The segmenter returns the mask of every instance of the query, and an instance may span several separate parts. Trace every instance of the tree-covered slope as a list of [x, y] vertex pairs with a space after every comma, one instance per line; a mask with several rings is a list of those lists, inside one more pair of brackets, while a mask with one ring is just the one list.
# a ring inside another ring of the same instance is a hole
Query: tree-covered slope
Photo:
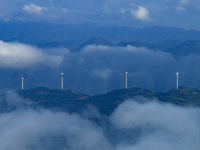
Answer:
[[151, 101], [156, 99], [161, 102], [166, 102], [182, 106], [200, 106], [200, 91], [196, 89], [183, 87], [179, 87], [179, 89], [173, 89], [165, 93], [152, 92], [152, 91], [145, 89], [138, 88], [134, 87], [135, 88], [121, 89], [117, 89], [108, 93], [100, 95], [90, 96], [84, 94], [72, 92], [71, 90], [66, 90], [50, 89], [42, 87], [26, 90], [22, 90], [16, 91], [20, 96], [27, 99], [31, 99], [33, 102], [46, 108], [60, 108], [69, 112], [79, 112], [84, 109], [86, 105], [92, 105], [98, 108], [103, 114], [107, 115], [111, 114], [116, 107], [124, 101], [128, 99], [135, 99], [136, 96], [144, 97]]

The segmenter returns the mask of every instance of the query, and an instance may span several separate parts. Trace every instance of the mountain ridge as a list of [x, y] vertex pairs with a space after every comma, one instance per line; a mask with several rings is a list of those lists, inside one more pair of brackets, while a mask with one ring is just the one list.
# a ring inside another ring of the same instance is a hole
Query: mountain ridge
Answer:
[[36, 22], [29, 23], [15, 22], [0, 22], [0, 39], [4, 41], [17, 41], [30, 44], [37, 45], [58, 41], [60, 42], [68, 40], [73, 40], [80, 41], [78, 40], [86, 41], [92, 38], [96, 37], [100, 37], [114, 44], [116, 44], [120, 42], [139, 41], [143, 43], [159, 43], [164, 41], [168, 39], [173, 40], [180, 40], [183, 42], [189, 40], [200, 40], [200, 35], [199, 31], [193, 30], [185, 30], [176, 28], [156, 26], [152, 27], [146, 27], [142, 29], [138, 28], [121, 26], [113, 26], [111, 25], [103, 26], [95, 24], [69, 25], [71, 24], [65, 25], [56, 25], [48, 23]]
[[113, 91], [103, 94], [92, 96], [74, 92], [70, 90], [53, 89], [49, 89], [44, 87], [40, 87], [27, 90], [18, 90], [17, 93], [21, 97], [30, 99], [40, 105], [46, 108], [50, 108], [59, 107], [66, 111], [73, 112], [79, 112], [88, 105], [92, 105], [96, 107], [100, 110], [102, 114], [106, 115], [110, 115], [114, 111], [117, 106], [123, 102], [128, 99], [133, 99], [136, 97], [144, 97], [150, 100], [157, 100], [160, 102], [165, 102], [181, 106], [195, 106], [200, 107], [200, 90], [184, 87], [179, 87], [179, 89], [172, 89], [169, 91], [164, 93], [154, 92], [149, 90], [136, 87], [124, 89], [117, 89]]

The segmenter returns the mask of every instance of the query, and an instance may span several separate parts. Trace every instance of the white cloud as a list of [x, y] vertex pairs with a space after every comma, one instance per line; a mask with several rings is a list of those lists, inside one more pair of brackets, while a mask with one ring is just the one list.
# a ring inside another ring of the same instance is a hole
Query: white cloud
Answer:
[[[195, 150], [200, 146], [199, 142], [198, 142], [200, 130], [199, 119], [200, 109], [179, 107], [174, 105], [164, 103], [160, 103], [156, 101], [153, 101], [149, 99], [141, 98], [136, 98], [133, 100], [129, 100], [120, 105], [115, 111], [110, 118], [113, 125], [119, 130], [123, 130], [127, 132], [127, 134], [135, 131], [139, 131], [135, 133], [140, 136], [137, 142], [133, 142], [129, 144], [119, 145], [119, 150], [139, 149], [160, 150], [179, 149], [186, 150], [190, 149]], [[132, 134], [130, 138], [136, 138]], [[143, 133], [139, 134], [140, 130]]]
[[184, 4], [190, 1], [188, 0], [180, 0], [181, 5], [182, 4]]
[[[10, 149], [21, 150], [33, 149], [42, 150], [63, 150], [67, 149], [86, 150], [148, 150], [189, 150], [198, 150], [200, 146], [199, 140], [200, 136], [200, 116], [200, 108], [186, 108], [166, 103], [160, 103], [151, 99], [141, 98], [143, 97], [134, 98], [134, 100], [128, 100], [119, 105], [110, 116], [106, 117], [102, 116], [93, 106], [88, 106], [81, 115], [74, 113], [70, 114], [62, 111], [51, 110], [39, 108], [39, 106], [34, 107], [34, 109], [30, 106], [23, 106], [26, 100], [19, 98], [16, 94], [10, 93], [6, 93], [10, 96], [5, 99], [0, 99], [0, 102], [13, 102], [11, 106], [17, 106], [15, 110], [11, 109], [5, 112], [1, 108], [0, 121], [0, 132], [1, 130], [0, 146], [1, 150], [6, 150]], [[17, 104], [13, 101], [20, 99]], [[107, 99], [109, 103], [112, 99]], [[18, 106], [20, 102], [22, 105]]]
[[124, 14], [128, 11], [126, 9], [122, 8], [121, 7], [120, 11], [123, 15]]
[[[53, 150], [58, 149], [75, 149], [79, 150], [81, 149], [85, 150], [90, 149], [95, 149], [100, 150], [105, 149], [109, 149], [109, 144], [106, 140], [101, 129], [96, 126], [91, 122], [85, 119], [83, 119], [77, 115], [72, 115], [62, 112], [54, 113], [50, 111], [45, 110], [38, 112], [32, 110], [22, 112], [15, 112], [7, 114], [0, 115], [1, 121], [1, 137], [0, 141], [2, 150], [10, 149], [23, 150], [32, 149], [32, 148], [40, 150], [45, 150], [49, 149]], [[9, 124], [6, 127], [5, 124]]]
[[142, 6], [139, 6], [137, 10], [132, 10], [131, 12], [133, 16], [137, 19], [142, 20], [150, 20], [149, 13], [148, 9]]
[[25, 68], [36, 65], [41, 65], [56, 66], [54, 67], [58, 66], [62, 63], [63, 59], [61, 56], [54, 56], [43, 52], [35, 47], [30, 46], [25, 44], [17, 43], [8, 43], [1, 41], [0, 42], [0, 67], [5, 68]]
[[26, 6], [22, 7], [22, 10], [26, 11], [32, 14], [41, 14], [42, 12], [47, 10], [47, 8], [38, 6], [38, 5], [31, 4], [29, 5], [24, 5]]
[[112, 73], [112, 70], [110, 69], [105, 69], [101, 70], [94, 70], [93, 73], [94, 75], [99, 77], [103, 79], [104, 80], [106, 80], [110, 78]]
[[186, 8], [184, 7], [187, 2], [188, 4], [189, 0], [180, 0], [180, 4], [177, 8], [177, 10], [182, 11], [186, 11]]
[[133, 3], [131, 3], [131, 6], [135, 6], [135, 4]]
[[68, 13], [69, 11], [69, 10], [65, 8], [61, 8], [62, 12], [64, 13]]
[[[1, 132], [0, 145], [1, 150], [13, 149], [18, 150], [25, 150], [30, 149], [45, 150], [69, 149], [84, 150], [90, 150], [88, 149], [97, 150], [111, 150], [111, 145], [106, 139], [102, 128], [85, 118], [84, 118], [77, 114], [70, 114], [65, 112], [57, 111], [59, 112], [42, 109], [36, 106], [36, 109], [33, 109], [29, 106], [25, 107], [23, 104], [27, 101], [16, 96], [16, 94], [10, 93], [6, 93], [10, 96], [5, 98], [6, 102], [13, 102], [11, 106], [17, 106], [16, 110], [10, 109], [5, 113], [3, 113], [1, 108], [0, 119], [0, 128]], [[14, 101], [19, 98], [22, 104], [20, 108]], [[84, 115], [91, 115], [87, 114], [93, 112], [92, 108], [91, 111]], [[2, 103], [3, 99], [0, 99], [0, 103]], [[11, 98], [13, 100], [7, 100]]]
[[182, 6], [179, 6], [178, 5], [177, 10], [183, 11], [187, 10]]
[[[165, 83], [162, 83], [171, 77], [171, 72], [175, 66], [171, 67], [171, 63], [176, 61], [171, 54], [165, 52], [149, 50], [145, 48], [141, 47], [137, 48], [132, 46], [122, 47], [116, 47], [100, 46], [91, 45], [82, 49], [81, 53], [71, 53], [67, 55], [65, 60], [71, 60], [66, 62], [67, 66], [76, 70], [75, 74], [72, 73], [75, 78], [79, 79], [77, 83], [73, 82], [73, 88], [80, 88], [80, 84], [87, 85], [87, 88], [82, 88], [80, 92], [86, 93], [91, 95], [99, 93], [103, 93], [105, 91], [109, 91], [117, 88], [121, 88], [125, 87], [124, 74], [125, 70], [129, 72], [129, 77], [131, 73], [135, 73], [134, 77], [128, 79], [128, 86], [131, 87], [135, 86], [144, 87], [148, 89], [155, 90], [159, 86], [160, 91], [162, 84], [165, 89]], [[91, 79], [95, 80], [95, 84], [96, 84], [98, 88], [91, 88], [94, 83], [89, 84], [88, 80], [90, 81]], [[159, 74], [163, 74], [160, 76], [165, 80], [160, 80], [160, 78], [153, 78]], [[173, 83], [170, 79], [170, 83], [173, 87]], [[159, 72], [155, 71], [152, 70], [157, 70], [158, 68]]]

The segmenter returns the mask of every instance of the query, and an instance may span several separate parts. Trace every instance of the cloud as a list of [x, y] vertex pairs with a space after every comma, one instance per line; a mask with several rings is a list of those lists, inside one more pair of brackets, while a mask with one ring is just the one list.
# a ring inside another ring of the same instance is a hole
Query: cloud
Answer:
[[180, 6], [177, 7], [177, 10], [182, 11], [186, 11], [185, 5], [190, 1], [188, 0], [180, 0]]
[[[72, 113], [72, 114], [66, 112], [44, 109], [38, 106], [33, 109], [29, 105], [25, 107], [14, 102], [16, 98], [21, 103], [27, 103], [25, 99], [20, 98], [15, 94], [11, 93], [7, 93], [6, 101], [13, 102], [12, 105], [19, 106], [15, 110], [3, 112], [1, 107], [0, 120], [0, 132], [1, 130], [0, 146], [1, 150], [13, 149], [18, 150], [25, 150], [29, 149], [46, 150], [68, 149], [85, 150], [91, 149], [100, 150], [131, 150], [129, 149], [167, 150], [171, 149], [194, 150], [198, 149], [200, 145], [198, 141], [200, 137], [200, 109], [191, 107], [186, 108], [166, 103], [160, 103], [154, 99], [148, 99], [141, 97], [127, 100], [117, 107], [111, 116], [106, 117], [99, 114], [95, 107], [90, 106], [85, 110], [83, 114]], [[100, 120], [100, 122], [92, 121], [91, 117], [95, 120]]]
[[108, 80], [111, 76], [112, 72], [111, 69], [104, 69], [100, 70], [94, 70], [93, 73], [95, 76], [98, 76], [104, 80]]
[[[84, 47], [80, 53], [71, 53], [66, 55], [65, 58], [66, 62], [64, 62], [66, 65], [65, 70], [75, 70], [68, 74], [66, 78], [70, 78], [72, 76], [79, 80], [72, 83], [72, 87], [77, 89], [73, 89], [71, 90], [80, 91], [82, 85], [86, 85], [80, 92], [91, 94], [100, 93], [107, 91], [113, 90], [117, 88], [125, 88], [125, 71], [129, 71], [128, 78], [128, 87], [144, 87], [148, 89], [155, 90], [162, 90], [161, 85], [165, 86], [164, 81], [171, 77], [171, 73], [173, 73], [176, 66], [171, 64], [176, 63], [176, 61], [171, 54], [165, 52], [149, 50], [143, 47], [139, 47], [139, 48], [131, 46], [123, 47], [117, 47], [99, 46], [91, 45], [91, 46]], [[94, 88], [94, 81], [98, 88]], [[159, 74], [161, 77], [157, 78]], [[97, 79], [101, 78], [101, 80]]]
[[27, 11], [29, 13], [34, 14], [38, 14], [38, 15], [42, 13], [42, 12], [47, 10], [47, 8], [38, 6], [39, 5], [29, 4], [31, 5], [26, 5], [22, 7], [22, 10]]
[[63, 59], [63, 57], [61, 56], [54, 56], [43, 52], [37, 48], [25, 44], [17, 43], [8, 43], [1, 41], [0, 42], [0, 67], [3, 68], [8, 68], [21, 69], [26, 68], [37, 65], [44, 65], [48, 66], [57, 67], [62, 63]]
[[133, 100], [129, 100], [120, 105], [115, 111], [110, 118], [113, 126], [119, 130], [124, 131], [124, 135], [130, 133], [130, 138], [135, 139], [131, 143], [125, 144], [119, 144], [117, 149], [122, 149], [126, 150], [133, 149], [144, 149], [155, 150], [160, 149], [164, 150], [175, 149], [181, 149], [185, 150], [190, 149], [196, 150], [200, 145], [198, 141], [200, 130], [199, 118], [200, 110], [199, 108], [187, 108], [176, 106], [170, 104], [164, 103], [160, 103], [155, 100], [151, 100], [140, 97]]
[[134, 10], [131, 11], [132, 14], [136, 19], [141, 20], [150, 20], [149, 13], [148, 9], [142, 6], [139, 6], [137, 10], [136, 11]]
[[199, 55], [191, 55], [174, 58], [173, 55], [167, 52], [163, 52], [158, 50], [151, 50], [144, 47], [136, 47], [130, 46], [122, 47], [118, 46], [114, 47], [90, 45], [84, 48], [79, 52], [72, 52], [65, 48], [50, 50], [48, 49], [42, 50], [32, 46], [18, 43], [10, 43], [0, 42], [0, 70], [2, 75], [0, 78], [0, 88], [3, 89], [7, 88], [16, 89], [21, 88], [21, 74], [24, 73], [25, 80], [24, 85], [25, 89], [40, 86], [45, 86], [49, 88], [60, 88], [60, 71], [64, 71], [64, 88], [91, 95], [99, 94], [111, 91], [117, 89], [125, 88], [125, 72], [128, 71], [128, 88], [137, 87], [148, 89], [157, 92], [165, 92], [175, 87], [176, 87], [176, 72], [179, 72], [179, 85], [189, 87], [200, 89], [200, 71], [199, 67], [200, 59]]
[[181, 5], [182, 4], [185, 4], [189, 2], [189, 0], [180, 0]]
[[126, 9], [122, 8], [121, 7], [120, 11], [123, 15], [124, 14], [128, 11]]
[[178, 6], [177, 9], [177, 10], [184, 11], [187, 9], [182, 6]]
[[68, 13], [69, 11], [69, 10], [65, 8], [61, 8], [62, 12], [64, 13]]
[[[196, 23], [190, 24], [187, 22], [188, 18], [194, 18], [195, 14], [197, 18], [198, 18], [198, 9], [197, 7], [199, 2], [195, 1], [182, 0], [174, 1], [165, 0], [161, 3], [157, 0], [148, 1], [142, 0], [134, 3], [129, 0], [123, 0], [115, 1], [111, 0], [107, 1], [98, 1], [98, 2], [91, 0], [83, 2], [79, 0], [67, 2], [62, 0], [58, 2], [54, 0], [45, 0], [41, 1], [37, 0], [30, 0], [28, 5], [26, 1], [16, 1], [18, 0], [8, 1], [2, 0], [0, 8], [0, 18], [5, 21], [21, 21], [25, 22], [30, 21], [39, 21], [48, 22], [56, 24], [82, 24], [88, 22], [94, 22], [100, 24], [113, 24], [123, 26], [132, 26], [136, 27], [153, 26], [157, 25], [162, 26], [169, 26], [185, 28], [190, 29], [194, 28], [198, 29], [198, 19], [195, 19], [192, 21]], [[191, 3], [186, 7], [188, 11], [186, 15], [177, 13], [173, 8], [177, 8], [177, 1], [180, 6]], [[130, 16], [140, 20], [148, 20], [153, 18], [154, 21], [145, 22], [145, 25], [140, 22], [135, 22]], [[181, 21], [177, 22], [177, 18], [183, 22], [186, 24], [180, 24]], [[132, 11], [133, 7], [141, 6], [137, 9], [133, 10]]]
[[[3, 114], [0, 116], [1, 120], [1, 137], [0, 141], [2, 150], [11, 149], [22, 150], [33, 149], [44, 150], [69, 149], [75, 149], [79, 150], [80, 149], [84, 150], [91, 149], [95, 149], [100, 150], [109, 148], [109, 143], [105, 139], [102, 130], [97, 126], [93, 123], [85, 119], [83, 119], [78, 115], [71, 115], [67, 113], [61, 112], [57, 112], [55, 113], [48, 110], [42, 110], [39, 112], [31, 110], [28, 110], [24, 112], [15, 112], [7, 114]], [[3, 125], [7, 124], [7, 126]]]
[[[111, 147], [109, 143], [106, 139], [104, 135], [103, 129], [94, 123], [85, 118], [84, 118], [77, 114], [70, 114], [65, 112], [57, 111], [53, 111], [45, 109], [39, 108], [32, 109], [31, 107], [20, 107], [10, 112], [0, 113], [0, 128], [1, 132], [0, 145], [1, 150], [11, 149], [20, 150], [34, 149], [43, 150], [71, 149], [83, 150], [94, 149], [100, 150], [104, 149], [106, 150], [110, 150]], [[9, 98], [7, 96], [6, 101], [15, 101], [15, 99], [9, 100], [7, 99], [11, 98], [18, 98], [10, 93]]]
[[[65, 76], [66, 88], [75, 91], [92, 95], [102, 93], [121, 88], [125, 88], [125, 72], [128, 71], [128, 88], [138, 87], [147, 89], [158, 92], [165, 92], [175, 87], [176, 85], [176, 71], [180, 72], [179, 77], [179, 85], [184, 86], [191, 87], [199, 89], [200, 87], [200, 68], [199, 70], [200, 57], [197, 55], [193, 55], [183, 56], [179, 58], [174, 58], [172, 54], [165, 52], [157, 50], [151, 50], [144, 47], [134, 47], [129, 45], [125, 47], [118, 46], [114, 47], [91, 45], [82, 49], [81, 52], [77, 53], [67, 52], [69, 53], [64, 54], [64, 61], [61, 66], [66, 73]], [[58, 52], [60, 50], [55, 50]]]

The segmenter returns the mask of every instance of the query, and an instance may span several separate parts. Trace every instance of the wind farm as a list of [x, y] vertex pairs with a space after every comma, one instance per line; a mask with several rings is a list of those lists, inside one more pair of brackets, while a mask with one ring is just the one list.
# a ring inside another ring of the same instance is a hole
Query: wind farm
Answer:
[[17, 0], [13, 1], [0, 1], [0, 150], [133, 150], [198, 150], [200, 146], [200, 66], [200, 21], [199, 14], [200, 2], [196, 0], [163, 0], [159, 2], [155, 0], [107, 0], [89, 1], [77, 0], [73, 1], [59, 0], [50, 0], [46, 1], [36, 0], [23, 1]]
[[[64, 79], [63, 78], [64, 74], [65, 73], [61, 72], [61, 85], [60, 89], [63, 90], [64, 88]], [[127, 90], [128, 86], [128, 73], [126, 70], [125, 75], [125, 87]], [[179, 79], [178, 78], [179, 72], [176, 72], [176, 88], [178, 91], [179, 83]], [[22, 80], [21, 84], [21, 88], [23, 91], [24, 87], [24, 79], [25, 78], [21, 77], [21, 82]]]

